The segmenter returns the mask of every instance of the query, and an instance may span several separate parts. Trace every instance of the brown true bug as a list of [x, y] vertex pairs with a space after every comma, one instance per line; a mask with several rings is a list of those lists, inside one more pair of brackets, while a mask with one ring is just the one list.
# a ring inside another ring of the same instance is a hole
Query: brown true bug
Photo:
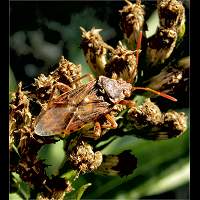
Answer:
[[[123, 80], [116, 80], [100, 75], [98, 79], [94, 79], [90, 81], [86, 84], [80, 86], [75, 89], [71, 89], [66, 85], [59, 85], [61, 89], [67, 91], [52, 100], [50, 100], [46, 110], [41, 112], [36, 120], [35, 131], [37, 135], [43, 136], [62, 135], [66, 136], [74, 132], [79, 130], [89, 123], [94, 122], [94, 131], [93, 138], [98, 138], [101, 134], [101, 128], [117, 128], [117, 124], [114, 118], [110, 113], [113, 109], [114, 105], [119, 104], [123, 104], [129, 107], [135, 106], [134, 102], [130, 100], [124, 100], [129, 97], [130, 97], [133, 91], [138, 90], [143, 90], [150, 91], [154, 93], [169, 99], [176, 102], [176, 99], [166, 94], [155, 91], [149, 88], [135, 87]], [[105, 117], [109, 124], [100, 124], [100, 117]]]

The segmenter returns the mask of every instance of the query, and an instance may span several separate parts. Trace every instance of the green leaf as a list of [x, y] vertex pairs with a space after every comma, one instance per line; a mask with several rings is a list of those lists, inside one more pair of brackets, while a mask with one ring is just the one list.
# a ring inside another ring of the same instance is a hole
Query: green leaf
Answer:
[[16, 90], [17, 86], [16, 80], [13, 72], [10, 66], [9, 67], [9, 99], [11, 99], [11, 93], [15, 91]]
[[66, 194], [64, 199], [67, 200], [80, 200], [85, 191], [88, 187], [92, 185], [91, 183], [87, 183], [84, 179], [85, 178], [79, 177], [74, 185], [74, 182], [73, 185], [74, 191], [71, 192]]
[[116, 199], [138, 199], [141, 197], [154, 195], [169, 191], [182, 185], [188, 182], [189, 182], [189, 164], [188, 159], [184, 159], [182, 162], [182, 160], [175, 164], [165, 170], [161, 171], [161, 173], [158, 173], [142, 184], [137, 187], [133, 188], [131, 191], [127, 192], [122, 192], [116, 196]]
[[46, 145], [43, 146], [38, 153], [38, 158], [42, 160], [44, 159], [45, 160], [45, 164], [49, 165], [46, 169], [47, 174], [50, 178], [51, 175], [57, 175], [61, 166], [62, 165], [65, 158], [65, 153], [63, 147], [63, 141], [61, 140], [54, 144], [50, 144]]
[[[126, 136], [119, 138], [115, 140], [105, 148], [103, 149], [102, 154], [117, 154], [123, 151], [128, 149], [132, 150], [132, 153], [136, 156], [138, 160], [137, 168], [132, 174], [127, 177], [122, 178], [118, 177], [115, 178], [95, 176], [93, 180], [98, 179], [98, 183], [94, 183], [92, 187], [92, 192], [85, 198], [106, 198], [104, 197], [114, 198], [121, 193], [132, 193], [137, 189], [137, 195], [141, 197], [148, 194], [148, 192], [154, 189], [155, 193], [164, 191], [170, 189], [174, 189], [179, 186], [189, 181], [188, 169], [183, 166], [188, 166], [189, 152], [189, 138], [188, 131], [179, 137], [167, 140], [159, 141], [149, 141], [136, 138], [132, 136]], [[177, 177], [182, 177], [178, 183], [172, 185], [170, 182], [165, 181], [168, 176], [171, 177], [174, 175]], [[153, 187], [152, 189], [152, 184], [156, 184], [158, 181], [164, 185], [158, 189], [161, 189], [156, 191]], [[123, 199], [131, 199], [129, 198], [120, 198]], [[171, 188], [168, 187], [171, 185]]]
[[17, 193], [12, 193], [10, 194], [9, 195], [9, 200], [23, 200], [22, 196], [21, 198]]
[[80, 200], [83, 194], [88, 187], [92, 185], [91, 183], [88, 183], [84, 185], [79, 188], [77, 192], [76, 197], [75, 199], [78, 200]]
[[67, 179], [65, 180], [73, 181], [77, 175], [77, 171], [75, 170], [71, 170], [67, 172], [62, 175], [61, 177]]
[[[14, 182], [15, 182], [18, 189], [18, 192], [16, 192], [24, 198], [22, 199], [29, 199], [30, 195], [30, 189], [28, 185], [28, 184], [23, 181], [22, 180], [19, 175], [20, 174], [18, 174], [14, 172], [12, 172], [12, 178]], [[14, 200], [14, 197], [11, 198]], [[14, 192], [13, 194], [15, 194]]]
[[156, 9], [151, 15], [147, 21], [147, 23], [146, 21], [148, 27], [148, 31], [146, 31], [146, 37], [148, 38], [155, 34], [156, 31], [158, 26], [160, 25], [159, 20], [158, 12]]

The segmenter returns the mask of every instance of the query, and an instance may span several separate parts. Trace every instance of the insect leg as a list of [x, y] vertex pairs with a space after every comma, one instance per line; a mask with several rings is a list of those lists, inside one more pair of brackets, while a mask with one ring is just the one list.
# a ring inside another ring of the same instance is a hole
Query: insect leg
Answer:
[[96, 139], [100, 137], [101, 135], [101, 126], [99, 122], [95, 122], [94, 131], [94, 136]]
[[125, 105], [129, 108], [135, 108], [136, 107], [136, 103], [134, 101], [130, 100], [122, 100], [118, 103], [124, 105]]
[[105, 115], [105, 116], [108, 121], [109, 122], [111, 123], [109, 124], [103, 125], [100, 127], [105, 128], [117, 128], [118, 124], [116, 123], [115, 119], [112, 115], [108, 114]]
[[59, 82], [57, 83], [53, 86], [53, 87], [50, 98], [50, 101], [54, 99], [54, 96], [56, 96], [56, 89], [57, 89], [63, 92], [64, 93], [69, 91], [72, 89], [67, 85], [63, 83]]
[[92, 138], [96, 140], [96, 139], [100, 138], [101, 134], [101, 126], [99, 122], [98, 121], [94, 123], [93, 126], [93, 130], [86, 130], [88, 129], [84, 130], [84, 128], [81, 132], [84, 137]]

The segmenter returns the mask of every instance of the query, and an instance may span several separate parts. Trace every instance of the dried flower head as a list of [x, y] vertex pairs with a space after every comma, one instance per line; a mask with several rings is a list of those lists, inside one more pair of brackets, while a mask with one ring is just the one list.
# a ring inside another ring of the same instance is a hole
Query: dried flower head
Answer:
[[[14, 93], [12, 95], [11, 104], [10, 102], [9, 121], [9, 133], [10, 131], [9, 137], [10, 135], [9, 146], [10, 150], [12, 149], [12, 145], [14, 144], [20, 148], [21, 148], [23, 138], [24, 140], [27, 132], [31, 133], [32, 131], [32, 122], [33, 122], [32, 118], [32, 114], [30, 113], [29, 106], [29, 99], [26, 91], [22, 91], [22, 83], [21, 81], [18, 85], [18, 90]], [[15, 139], [18, 138], [17, 140]]]
[[82, 173], [85, 173], [93, 171], [98, 168], [101, 164], [102, 160], [102, 153], [99, 151], [94, 152], [92, 146], [86, 142], [75, 139], [76, 140], [71, 141], [68, 151], [68, 159], [72, 167]]
[[107, 63], [105, 67], [105, 75], [108, 77], [116, 79], [122, 79], [128, 82], [132, 83], [135, 81], [137, 74], [137, 64], [136, 60], [135, 51], [127, 50], [127, 49], [123, 47], [121, 43], [120, 42], [116, 49], [112, 52], [112, 56], [111, 57]]
[[57, 81], [65, 84], [73, 88], [76, 88], [77, 85], [79, 85], [79, 82], [75, 82], [75, 83], [73, 82], [81, 77], [81, 65], [76, 65], [73, 63], [64, 58], [64, 56], [61, 56], [61, 58], [59, 62], [59, 67], [54, 71], [51, 74], [54, 78]]
[[167, 128], [169, 131], [169, 135], [172, 137], [181, 135], [186, 129], [187, 127], [187, 118], [184, 112], [179, 112], [179, 113], [175, 111], [170, 111], [166, 113], [165, 113], [163, 117], [164, 119], [164, 121], [163, 126]]
[[50, 73], [48, 76], [43, 75], [45, 74], [40, 74], [37, 79], [35, 77], [35, 81], [32, 85], [34, 88], [32, 92], [31, 93], [32, 98], [36, 98], [41, 103], [43, 107], [45, 107], [53, 92], [54, 87], [57, 83], [57, 82], [65, 84], [72, 88], [72, 89], [78, 87], [76, 86], [80, 85], [80, 81], [74, 82], [76, 80], [80, 78], [81, 76], [81, 65], [76, 65], [73, 63], [64, 58], [64, 56], [61, 56], [61, 57], [58, 68]]
[[104, 42], [103, 39], [99, 33], [103, 29], [97, 29], [93, 27], [90, 31], [87, 32], [84, 28], [80, 27], [80, 28], [82, 32], [82, 38], [81, 45], [80, 45], [83, 50], [86, 60], [86, 61], [91, 68], [95, 74], [100, 75], [104, 75], [104, 69], [107, 62], [107, 60], [108, 52], [113, 50], [113, 48]]
[[64, 178], [54, 177], [50, 180], [46, 181], [43, 182], [44, 187], [45, 185], [46, 190], [41, 192], [38, 196], [37, 199], [40, 200], [48, 200], [50, 199], [55, 200], [60, 199], [58, 200], [63, 200], [66, 193], [68, 193], [72, 191], [73, 189], [70, 182], [65, 180]]
[[[155, 90], [158, 90], [171, 95], [178, 91], [183, 85], [189, 85], [183, 83], [188, 82], [189, 78], [189, 67], [190, 63], [189, 62], [190, 58], [188, 57], [185, 58], [182, 58], [178, 63], [173, 65], [174, 66], [166, 66], [166, 67], [162, 69], [160, 73], [150, 78], [147, 82], [147, 87], [149, 87]], [[189, 88], [185, 88], [186, 91]]]
[[184, 112], [169, 111], [165, 113], [162, 113], [157, 105], [150, 101], [150, 99], [146, 99], [144, 103], [136, 108], [135, 109], [131, 109], [128, 113], [128, 118], [131, 123], [132, 130], [130, 133], [142, 138], [146, 139], [155, 140], [162, 140], [171, 138], [176, 137], [180, 135], [186, 130], [187, 126], [187, 119]]
[[124, 35], [124, 38], [127, 39], [128, 43], [128, 47], [133, 50], [137, 43], [139, 36], [140, 31], [143, 31], [144, 27], [144, 17], [145, 13], [144, 9], [144, 5], [141, 5], [141, 0], [137, 0], [135, 4], [132, 4], [130, 1], [126, 0], [127, 5], [123, 7], [123, 9], [119, 11], [121, 16], [120, 26]]
[[157, 30], [157, 32], [151, 37], [150, 37], [147, 45], [147, 49], [146, 53], [147, 57], [147, 60], [151, 66], [155, 66], [158, 64], [164, 63], [167, 58], [169, 58], [175, 47], [175, 46], [177, 39], [177, 33], [175, 29], [171, 29], [159, 27]]
[[158, 106], [154, 103], [148, 98], [147, 98], [143, 104], [130, 110], [129, 109], [128, 116], [132, 122], [132, 125], [137, 129], [142, 129], [146, 127], [149, 127], [156, 126], [162, 123], [162, 114]]
[[177, 0], [158, 0], [158, 4], [157, 5], [160, 22], [160, 25], [165, 28], [170, 28], [175, 27], [178, 34], [180, 33], [185, 23], [185, 9], [181, 1]]

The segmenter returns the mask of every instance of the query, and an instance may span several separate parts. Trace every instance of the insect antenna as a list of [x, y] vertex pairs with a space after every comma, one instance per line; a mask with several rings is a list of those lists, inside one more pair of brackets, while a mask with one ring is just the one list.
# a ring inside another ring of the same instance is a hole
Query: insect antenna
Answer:
[[142, 35], [142, 31], [139, 32], [138, 42], [137, 40], [136, 54], [136, 63], [138, 66], [139, 55], [140, 51], [139, 51], [141, 47]]
[[157, 91], [150, 88], [140, 87], [134, 87], [133, 86], [132, 91], [138, 90], [142, 90], [149, 91], [153, 93], [168, 99], [173, 101], [176, 102], [177, 102], [177, 99], [173, 97], [162, 92]]

